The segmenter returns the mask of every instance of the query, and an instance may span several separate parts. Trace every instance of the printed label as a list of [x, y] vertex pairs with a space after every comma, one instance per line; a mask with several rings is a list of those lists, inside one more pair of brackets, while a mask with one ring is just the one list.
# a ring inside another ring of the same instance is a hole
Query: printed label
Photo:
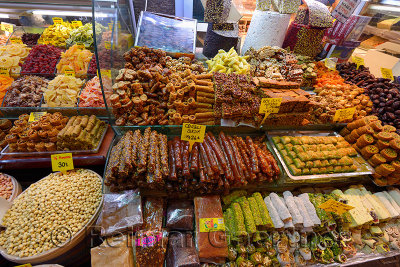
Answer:
[[73, 27], [77, 28], [82, 26], [82, 22], [80, 21], [72, 21], [71, 23]]
[[11, 37], [10, 40], [12, 44], [23, 44], [22, 40], [20, 39], [22, 38], [16, 37]]
[[199, 222], [200, 232], [206, 232], [221, 231], [225, 231], [224, 219], [222, 218], [200, 218]]
[[62, 24], [63, 23], [63, 19], [59, 17], [55, 17], [52, 19], [54, 24]]
[[336, 62], [329, 58], [327, 58], [324, 60], [325, 64], [325, 65], [328, 69], [332, 70], [336, 70]]
[[46, 112], [31, 112], [29, 118], [28, 122], [32, 122], [40, 120], [40, 118], [46, 114], [48, 113]]
[[66, 76], [71, 76], [75, 77], [75, 74], [74, 70], [70, 69], [65, 69], [64, 74]]
[[135, 241], [136, 246], [143, 247], [151, 247], [153, 246], [162, 239], [162, 233], [158, 233], [157, 235], [153, 235], [147, 236], [141, 238], [137, 238]]
[[9, 68], [4, 67], [0, 67], [0, 75], [5, 76], [9, 76]]
[[332, 12], [332, 17], [336, 18], [337, 19], [342, 23], [345, 23], [350, 16], [351, 16], [358, 5], [360, 1], [361, 0], [341, 0], [339, 3]]
[[52, 168], [53, 172], [60, 171], [64, 173], [69, 170], [75, 169], [74, 168], [73, 160], [72, 155], [72, 153], [63, 153], [61, 154], [52, 154], [51, 157]]
[[181, 140], [185, 141], [189, 141], [190, 147], [189, 146], [189, 150], [190, 152], [192, 147], [195, 142], [203, 143], [205, 134], [206, 126], [204, 125], [192, 124], [188, 123], [184, 123], [182, 127]]
[[12, 33], [13, 31], [13, 24], [12, 24], [1, 22], [1, 30], [6, 31], [4, 32]]
[[393, 81], [394, 79], [394, 77], [391, 69], [385, 68], [381, 68], [381, 73], [383, 78], [389, 79]]
[[333, 121], [337, 121], [339, 122], [352, 119], [355, 112], [356, 111], [356, 107], [351, 107], [353, 108], [340, 109], [336, 110], [333, 120]]
[[328, 212], [331, 212], [341, 215], [346, 212], [352, 209], [354, 209], [354, 207], [348, 205], [341, 202], [336, 201], [332, 199], [329, 199], [329, 200], [321, 204], [318, 208], [320, 208]]
[[359, 67], [361, 65], [365, 65], [364, 63], [364, 59], [360, 57], [356, 56], [355, 55], [352, 59], [353, 62], [357, 64], [357, 71]]

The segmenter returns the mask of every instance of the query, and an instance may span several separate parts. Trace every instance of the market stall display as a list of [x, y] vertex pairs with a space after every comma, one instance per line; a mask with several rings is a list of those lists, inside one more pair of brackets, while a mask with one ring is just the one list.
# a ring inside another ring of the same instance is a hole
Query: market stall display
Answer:
[[[98, 215], [98, 212], [102, 202], [101, 181], [101, 177], [93, 171], [82, 169], [78, 169], [64, 173], [53, 173], [33, 184], [20, 195], [13, 203], [12, 207], [6, 213], [2, 220], [2, 225], [7, 226], [6, 230], [0, 233], [0, 243], [2, 256], [17, 262], [29, 262], [36, 263], [41, 261], [41, 257], [45, 256], [54, 258], [61, 254], [57, 251], [64, 250], [74, 244], [73, 240], [85, 233], [85, 227], [91, 225]], [[38, 238], [42, 242], [33, 248], [26, 244], [35, 240], [32, 238]], [[17, 241], [13, 242], [24, 228], [26, 233], [30, 231], [31, 235], [26, 235]], [[67, 241], [69, 243], [61, 249], [60, 245]], [[57, 238], [50, 239], [52, 234], [57, 233]], [[58, 216], [53, 216], [50, 214], [58, 214]], [[42, 209], [37, 209], [38, 204]], [[50, 203], [57, 203], [55, 206]], [[66, 228], [59, 228], [60, 225]], [[53, 219], [49, 220], [49, 216]]]
[[68, 22], [63, 22], [59, 24], [55, 24], [51, 25], [44, 30], [37, 43], [40, 44], [50, 44], [54, 46], [62, 48], [66, 48], [66, 41], [69, 37], [72, 30], [72, 25]]
[[64, 74], [66, 69], [70, 69], [74, 71], [76, 77], [82, 78], [86, 77], [90, 62], [92, 58], [92, 54], [89, 50], [85, 49], [81, 49], [78, 45], [75, 44], [66, 51], [61, 53], [61, 60], [57, 64], [56, 69], [57, 67], [57, 73]]
[[111, 192], [139, 187], [161, 190], [165, 188], [170, 192], [179, 191], [192, 194], [194, 193], [221, 192], [227, 191], [231, 188], [260, 183], [271, 182], [278, 179], [280, 175], [280, 170], [276, 161], [264, 143], [263, 137], [257, 138], [232, 136], [228, 136], [220, 132], [217, 140], [213, 134], [208, 133], [204, 143], [195, 144], [191, 152], [189, 152], [189, 143], [178, 138], [167, 140], [167, 136], [146, 128], [143, 134], [139, 130], [127, 132], [111, 150], [109, 159], [105, 174], [105, 184], [110, 187]]
[[11, 198], [13, 190], [13, 186], [12, 177], [4, 174], [2, 173], [0, 173], [0, 197], [4, 198], [4, 199], [8, 200]]
[[30, 48], [28, 47], [24, 44], [9, 44], [4, 46], [0, 46], [0, 58], [1, 66], [8, 69], [10, 75], [14, 77], [18, 77], [21, 70], [21, 68], [20, 64], [24, 62], [24, 60], [28, 55]]
[[221, 50], [225, 50], [227, 51], [232, 48], [237, 49], [239, 41], [239, 28], [238, 23], [226, 23], [222, 24], [210, 23], [208, 25], [206, 36], [204, 42], [203, 54], [208, 57], [211, 58], [215, 57], [219, 52]]
[[7, 141], [5, 138], [9, 133], [9, 132], [13, 125], [11, 121], [7, 119], [0, 119], [0, 149], [2, 149], [6, 147], [7, 145]]
[[[66, 41], [66, 45], [69, 47], [75, 44], [83, 44], [86, 49], [90, 49], [90, 50], [94, 49], [93, 31], [93, 27], [92, 23], [86, 23], [86, 24], [71, 31], [69, 37]], [[106, 28], [97, 22], [94, 27], [95, 29], [95, 34], [98, 39], [102, 33]]]
[[56, 70], [56, 65], [59, 60], [61, 55], [62, 49], [51, 45], [34, 45], [31, 50], [24, 62], [22, 66], [21, 74], [34, 74], [46, 77], [54, 77]]
[[[79, 96], [79, 102], [78, 107], [103, 107], [105, 106], [99, 78], [97, 76], [86, 82], [85, 86]], [[112, 82], [109, 77], [105, 76], [106, 77], [102, 77], [102, 83], [104, 91], [105, 96], [107, 103], [112, 93]]]
[[41, 34], [33, 33], [23, 33], [21, 39], [23, 43], [29, 46], [33, 46], [37, 44], [39, 37], [40, 39]]
[[79, 93], [84, 83], [84, 81], [78, 78], [71, 76], [59, 75], [49, 82], [47, 87], [43, 94], [44, 98], [44, 102], [43, 102], [42, 106], [47, 107], [72, 107], [76, 106], [78, 98]]
[[10, 87], [14, 80], [12, 77], [0, 75], [0, 100], [2, 104], [3, 102], [4, 96], [5, 96], [8, 89]]
[[15, 80], [7, 90], [7, 94], [3, 102], [3, 107], [37, 107], [40, 105], [43, 93], [47, 88], [48, 84], [48, 80], [38, 76], [28, 75]]
[[7, 42], [9, 37], [3, 34], [1, 35], [0, 36], [0, 45], [5, 45]]
[[243, 74], [247, 74], [250, 70], [250, 65], [246, 62], [247, 56], [239, 56], [236, 51], [232, 47], [227, 53], [223, 50], [219, 50], [217, 55], [211, 59], [205, 62], [208, 64], [208, 68], [210, 72], [220, 72], [230, 74], [230, 73]]

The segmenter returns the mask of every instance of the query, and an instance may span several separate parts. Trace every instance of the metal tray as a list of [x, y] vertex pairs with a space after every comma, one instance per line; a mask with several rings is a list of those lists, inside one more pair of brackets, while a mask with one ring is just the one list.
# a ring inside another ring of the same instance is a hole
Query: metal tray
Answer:
[[326, 178], [351, 177], [366, 175], [370, 175], [374, 173], [374, 169], [357, 153], [357, 157], [353, 157], [353, 162], [357, 167], [357, 171], [353, 172], [345, 173], [319, 174], [315, 175], [302, 175], [296, 176], [291, 173], [277, 148], [273, 142], [272, 137], [277, 136], [340, 136], [337, 132], [327, 131], [268, 131], [266, 134], [276, 156], [279, 160], [285, 171], [290, 179], [295, 180], [321, 179]]
[[87, 154], [98, 153], [99, 150], [103, 142], [103, 140], [108, 129], [108, 125], [106, 123], [106, 126], [98, 143], [97, 147], [91, 150], [71, 150], [53, 151], [33, 152], [10, 152], [9, 149], [9, 145], [8, 145], [2, 150], [0, 154], [3, 156], [20, 157], [28, 157], [43, 156], [47, 156], [53, 154], [63, 153], [82, 154]]

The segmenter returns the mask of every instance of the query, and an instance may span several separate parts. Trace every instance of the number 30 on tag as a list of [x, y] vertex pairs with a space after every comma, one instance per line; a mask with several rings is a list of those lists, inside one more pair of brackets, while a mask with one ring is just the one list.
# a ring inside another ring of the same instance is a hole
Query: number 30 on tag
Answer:
[[75, 169], [74, 168], [72, 154], [73, 153], [64, 153], [62, 154], [55, 154], [51, 155], [51, 159], [52, 167], [53, 172], [60, 171], [64, 173], [69, 170]]

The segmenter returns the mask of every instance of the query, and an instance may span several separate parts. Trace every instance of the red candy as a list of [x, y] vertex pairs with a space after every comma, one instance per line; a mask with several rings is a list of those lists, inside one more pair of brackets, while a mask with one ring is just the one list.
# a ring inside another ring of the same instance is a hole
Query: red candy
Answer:
[[35, 74], [40, 76], [49, 77], [54, 77], [56, 65], [61, 55], [62, 49], [58, 48], [51, 45], [35, 45], [31, 50], [29, 54], [26, 58], [23, 65], [22, 64], [22, 69], [21, 74]]

